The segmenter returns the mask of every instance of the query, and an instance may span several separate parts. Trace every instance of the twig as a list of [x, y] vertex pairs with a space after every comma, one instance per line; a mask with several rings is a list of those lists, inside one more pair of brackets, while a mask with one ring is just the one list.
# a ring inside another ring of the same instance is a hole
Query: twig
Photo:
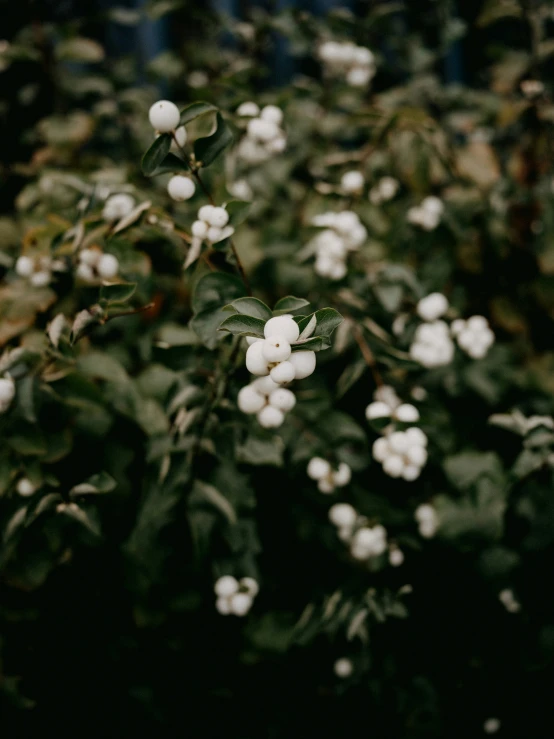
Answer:
[[378, 368], [377, 363], [372, 351], [367, 342], [363, 334], [363, 332], [355, 321], [351, 320], [350, 322], [352, 334], [360, 349], [362, 355], [373, 376], [375, 382], [378, 387], [383, 386], [383, 380]]

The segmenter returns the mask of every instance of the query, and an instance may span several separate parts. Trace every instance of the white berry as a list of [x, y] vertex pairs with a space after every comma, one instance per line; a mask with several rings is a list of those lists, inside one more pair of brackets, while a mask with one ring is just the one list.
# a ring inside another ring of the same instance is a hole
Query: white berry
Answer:
[[283, 113], [279, 107], [272, 105], [267, 105], [261, 110], [260, 114], [260, 118], [275, 124], [279, 126], [282, 122], [283, 118]]
[[233, 614], [237, 616], [242, 616], [246, 615], [252, 606], [253, 602], [253, 598], [247, 593], [236, 593], [230, 597], [230, 609]]
[[350, 659], [346, 658], [342, 658], [337, 660], [334, 664], [334, 671], [337, 676], [344, 679], [348, 677], [352, 674], [353, 670], [353, 665]]
[[262, 376], [267, 375], [269, 372], [268, 364], [263, 355], [263, 342], [256, 342], [249, 347], [246, 354], [246, 367], [251, 374]]
[[264, 327], [264, 334], [266, 338], [270, 338], [274, 336], [282, 336], [291, 344], [297, 341], [300, 332], [298, 325], [290, 315], [283, 315], [274, 317], [268, 320]]
[[284, 336], [272, 335], [271, 337], [264, 340], [263, 345], [262, 354], [268, 363], [282, 362], [288, 360], [291, 354], [291, 348], [290, 344]]
[[257, 417], [258, 421], [263, 428], [276, 428], [282, 425], [285, 417], [282, 411], [270, 405], [266, 405], [258, 414]]
[[160, 100], [153, 104], [149, 111], [149, 120], [153, 128], [160, 133], [166, 133], [175, 130], [179, 124], [180, 114], [176, 105], [172, 102], [165, 100]]
[[27, 478], [21, 478], [17, 483], [16, 489], [19, 495], [26, 497], [32, 495], [36, 489], [32, 482]]
[[119, 263], [116, 257], [111, 254], [103, 254], [98, 261], [97, 270], [100, 277], [106, 279], [111, 279], [117, 275], [119, 267]]
[[351, 478], [351, 469], [348, 464], [344, 463], [340, 463], [337, 470], [333, 473], [332, 478], [335, 485], [339, 487], [344, 487], [350, 482]]
[[273, 407], [285, 412], [292, 410], [296, 403], [296, 398], [294, 394], [291, 390], [284, 388], [280, 388], [273, 391], [269, 396], [268, 402]]
[[379, 418], [390, 417], [391, 413], [391, 408], [386, 403], [379, 401], [374, 401], [368, 405], [365, 412], [367, 420], [373, 420]]
[[288, 361], [293, 366], [295, 375], [293, 376], [298, 380], [304, 379], [309, 376], [314, 372], [316, 365], [316, 354], [312, 351], [299, 351], [292, 353]]
[[0, 378], [0, 404], [5, 406], [10, 403], [13, 399], [15, 395], [15, 384], [11, 377], [5, 378]]
[[189, 199], [195, 194], [195, 186], [192, 180], [188, 177], [181, 175], [174, 175], [168, 182], [167, 190], [171, 198], [177, 201], [184, 201]]
[[240, 586], [246, 589], [249, 595], [253, 598], [257, 595], [259, 591], [259, 587], [258, 583], [254, 578], [248, 577], [244, 577], [239, 582]]
[[394, 454], [389, 455], [391, 456], [387, 456], [383, 462], [383, 469], [387, 475], [395, 478], [400, 477], [403, 471], [404, 467], [404, 462], [401, 456]]
[[345, 528], [354, 526], [357, 518], [356, 510], [349, 504], [345, 503], [338, 503], [329, 508], [329, 518], [332, 523], [338, 527]]
[[207, 235], [209, 229], [208, 225], [205, 221], [199, 220], [195, 220], [192, 225], [191, 230], [192, 235], [199, 238], [205, 238]]
[[[279, 384], [274, 382], [269, 376], [263, 376], [265, 377], [260, 377], [252, 382], [250, 386], [254, 387], [257, 392], [267, 397], [271, 395], [274, 390], [281, 389], [281, 387]], [[255, 341], [264, 341], [260, 339]], [[247, 337], [248, 339], [253, 337]]]
[[331, 467], [330, 463], [326, 460], [322, 458], [318, 457], [314, 457], [309, 461], [307, 469], [307, 473], [310, 478], [314, 480], [319, 480], [329, 475], [331, 471]]
[[252, 386], [248, 385], [240, 390], [238, 394], [237, 401], [238, 406], [241, 411], [246, 414], [255, 414], [262, 410], [266, 403], [265, 398], [256, 391]]
[[443, 316], [446, 312], [449, 306], [447, 298], [441, 293], [436, 292], [430, 294], [418, 302], [417, 307], [417, 313], [424, 321], [434, 321]]
[[22, 277], [29, 277], [33, 273], [34, 269], [34, 261], [30, 257], [26, 256], [20, 256], [17, 260], [15, 266], [15, 270], [18, 275]]
[[232, 576], [228, 575], [224, 575], [217, 580], [214, 586], [214, 591], [217, 596], [226, 598], [232, 595], [238, 591], [238, 583], [236, 579]]
[[271, 379], [280, 384], [284, 384], [290, 382], [295, 379], [295, 369], [293, 364], [289, 361], [281, 362], [271, 369], [270, 373]]
[[417, 409], [413, 405], [409, 404], [401, 404], [395, 411], [394, 415], [397, 420], [404, 423], [411, 423], [419, 421], [419, 413]]

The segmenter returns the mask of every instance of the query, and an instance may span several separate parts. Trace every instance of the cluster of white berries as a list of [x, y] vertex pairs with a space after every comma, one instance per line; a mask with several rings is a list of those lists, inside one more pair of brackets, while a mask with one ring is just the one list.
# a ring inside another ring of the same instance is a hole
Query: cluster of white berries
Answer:
[[298, 340], [300, 333], [298, 325], [289, 314], [268, 319], [264, 327], [264, 338], [247, 337], [248, 349], [246, 355], [246, 366], [250, 373], [259, 377], [239, 391], [238, 400], [239, 409], [246, 414], [256, 414], [259, 423], [266, 428], [276, 428], [282, 424], [286, 414], [294, 407], [296, 400], [293, 392], [281, 386], [296, 380], [304, 379], [314, 372], [316, 364], [315, 351], [292, 351], [292, 345]]
[[443, 294], [436, 292], [430, 294], [419, 301], [416, 308], [417, 314], [426, 322], [417, 327], [410, 350], [410, 354], [413, 359], [428, 368], [442, 366], [450, 363], [454, 356], [455, 348], [451, 336], [455, 336], [460, 347], [471, 357], [475, 359], [483, 358], [487, 353], [495, 338], [486, 318], [482, 316], [473, 316], [466, 320], [462, 319], [455, 319], [450, 326], [443, 320], [439, 320], [445, 315], [449, 307], [448, 300]]
[[356, 87], [366, 86], [374, 76], [376, 72], [376, 68], [374, 54], [367, 48], [358, 46], [350, 42], [342, 42], [328, 41], [321, 44], [318, 51], [318, 55], [328, 73], [335, 77], [344, 75], [347, 84]]
[[416, 225], [428, 231], [434, 230], [440, 223], [444, 210], [444, 204], [440, 198], [433, 196], [428, 196], [423, 200], [419, 206], [415, 206], [409, 209], [407, 213], [407, 219], [409, 223]]
[[472, 359], [480, 359], [484, 357], [494, 342], [495, 338], [493, 331], [490, 328], [486, 318], [479, 315], [475, 315], [466, 320], [462, 319], [457, 319], [452, 322], [451, 327], [451, 332], [456, 338], [457, 342], [461, 349], [467, 353]]
[[314, 268], [318, 275], [334, 280], [341, 280], [346, 274], [347, 270], [346, 261], [348, 252], [355, 251], [363, 244], [367, 237], [367, 230], [360, 220], [357, 214], [351, 211], [344, 211], [339, 213], [329, 212], [315, 216], [311, 221], [312, 225], [324, 228], [311, 242], [311, 247], [315, 250], [316, 258]]
[[228, 224], [229, 220], [229, 215], [225, 208], [211, 205], [204, 205], [198, 210], [197, 220], [193, 222], [191, 230], [193, 236], [212, 244], [217, 243], [231, 236], [234, 232], [234, 228]]
[[245, 414], [255, 414], [260, 425], [265, 428], [275, 428], [281, 426], [285, 419], [285, 414], [293, 409], [296, 403], [296, 397], [292, 391], [274, 382], [270, 376], [258, 378], [240, 390], [237, 399], [238, 408]]
[[376, 389], [374, 396], [374, 401], [366, 407], [365, 414], [368, 421], [387, 418], [403, 423], [414, 423], [420, 420], [419, 412], [416, 407], [408, 403], [402, 403], [395, 391], [391, 386], [384, 385]]
[[439, 527], [439, 519], [435, 508], [429, 504], [421, 504], [416, 508], [414, 515], [416, 521], [418, 525], [420, 535], [425, 538], [433, 538]]
[[0, 413], [5, 413], [10, 406], [15, 396], [15, 384], [12, 378], [8, 376], [0, 379]]
[[33, 287], [45, 287], [51, 282], [54, 269], [63, 266], [58, 264], [48, 255], [40, 255], [32, 256], [22, 255], [17, 260], [15, 266], [16, 273], [21, 277], [27, 279]]
[[353, 170], [342, 174], [340, 186], [343, 193], [349, 195], [353, 195], [361, 193], [364, 187], [365, 182], [363, 174], [357, 170]]
[[135, 200], [129, 193], [118, 193], [107, 198], [102, 212], [102, 216], [104, 220], [110, 223], [120, 220], [130, 214], [135, 206]]
[[394, 478], [401, 478], [410, 482], [418, 478], [427, 461], [427, 437], [419, 427], [411, 427], [403, 431], [394, 431], [377, 439], [374, 443], [372, 449], [375, 460], [381, 463], [385, 473]]
[[236, 113], [240, 116], [249, 118], [246, 134], [239, 144], [238, 153], [243, 160], [249, 163], [257, 163], [265, 161], [273, 155], [282, 153], [286, 147], [287, 139], [281, 126], [283, 119], [283, 111], [275, 105], [268, 105], [260, 110], [255, 102], [246, 102], [239, 106]]
[[427, 368], [433, 368], [449, 364], [452, 360], [454, 356], [454, 345], [450, 336], [448, 324], [441, 320], [430, 321], [419, 325], [415, 332], [413, 341], [410, 347], [410, 355], [412, 359]]
[[384, 176], [377, 182], [375, 186], [370, 189], [369, 194], [369, 198], [372, 204], [379, 205], [385, 202], [392, 200], [398, 192], [400, 186], [398, 180], [389, 176]]
[[[349, 545], [351, 557], [361, 561], [366, 561], [384, 554], [388, 547], [387, 530], [381, 525], [370, 526], [366, 518], [360, 516], [352, 505], [345, 503], [337, 503], [330, 508], [328, 513], [329, 519], [337, 528], [337, 532], [340, 539]], [[399, 566], [403, 561], [403, 553], [396, 547], [391, 547], [389, 554], [389, 560], [393, 566]]]
[[314, 457], [309, 462], [307, 468], [307, 473], [310, 478], [317, 481], [320, 492], [327, 494], [332, 493], [338, 487], [344, 487], [351, 481], [351, 469], [348, 464], [341, 462], [335, 471], [328, 461], [320, 457]]
[[220, 614], [225, 615], [245, 616], [251, 608], [255, 598], [259, 591], [259, 587], [257, 581], [250, 577], [244, 577], [239, 580], [230, 575], [226, 575], [219, 578], [215, 583], [214, 590], [217, 597], [216, 604], [216, 609]]
[[101, 280], [108, 280], [112, 279], [118, 274], [119, 268], [119, 263], [117, 258], [113, 254], [105, 253], [96, 248], [87, 248], [81, 250], [78, 255], [79, 263], [76, 270], [76, 277], [84, 282], [91, 283], [95, 283]]

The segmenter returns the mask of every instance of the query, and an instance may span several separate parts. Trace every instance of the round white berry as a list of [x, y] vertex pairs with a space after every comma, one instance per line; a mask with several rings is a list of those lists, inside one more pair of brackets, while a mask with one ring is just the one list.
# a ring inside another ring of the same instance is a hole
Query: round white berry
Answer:
[[391, 434], [388, 438], [390, 448], [392, 452], [399, 454], [404, 454], [408, 449], [410, 445], [409, 439], [404, 432], [398, 431]]
[[270, 373], [271, 379], [280, 384], [288, 383], [295, 379], [295, 367], [289, 360], [281, 362], [271, 369]]
[[374, 401], [367, 406], [365, 413], [367, 420], [373, 420], [379, 418], [390, 417], [391, 413], [391, 409], [390, 406], [383, 402], [379, 401]]
[[26, 497], [32, 495], [36, 489], [32, 482], [27, 478], [22, 478], [17, 482], [16, 489], [19, 495]]
[[389, 555], [389, 562], [392, 566], [397, 567], [402, 565], [404, 561], [404, 555], [401, 549], [395, 548], [390, 550]]
[[256, 342], [249, 347], [246, 354], [246, 367], [251, 374], [262, 376], [269, 374], [269, 369], [268, 364], [263, 355], [263, 342]]
[[102, 216], [106, 221], [110, 222], [122, 219], [126, 216], [133, 210], [135, 203], [134, 197], [126, 193], [120, 193], [111, 196], [107, 199], [102, 212]]
[[182, 148], [185, 146], [187, 139], [187, 132], [185, 126], [180, 126], [175, 130], [174, 134], [177, 145]]
[[195, 194], [195, 186], [192, 180], [188, 177], [181, 175], [174, 175], [168, 182], [167, 190], [171, 198], [177, 201], [184, 201], [189, 199]]
[[226, 226], [229, 220], [229, 215], [225, 208], [219, 207], [212, 207], [205, 219], [211, 227], [212, 226], [221, 229]]
[[222, 597], [228, 597], [232, 595], [237, 592], [239, 587], [238, 582], [233, 576], [228, 575], [224, 575], [217, 580], [214, 586], [214, 591], [217, 596]]
[[337, 471], [333, 473], [332, 477], [334, 485], [340, 487], [344, 487], [350, 482], [351, 478], [351, 469], [348, 464], [343, 462], [339, 464]]
[[198, 212], [198, 220], [205, 221], [208, 225], [212, 225], [211, 222], [211, 215], [213, 210], [215, 210], [215, 206], [209, 204], [201, 207]]
[[242, 577], [239, 583], [241, 587], [246, 589], [249, 595], [253, 598], [258, 594], [259, 590], [259, 584], [254, 578], [250, 577]]
[[387, 475], [396, 478], [401, 476], [404, 468], [404, 462], [401, 456], [394, 454], [390, 454], [383, 462], [383, 469]]
[[279, 126], [282, 122], [283, 118], [283, 113], [281, 109], [274, 105], [267, 105], [262, 109], [260, 113], [260, 117], [264, 120], [269, 121]]
[[287, 360], [291, 354], [291, 347], [289, 342], [283, 336], [273, 335], [269, 338], [264, 340], [262, 353], [268, 363], [282, 362]]
[[337, 660], [334, 664], [334, 671], [337, 676], [344, 679], [350, 676], [353, 672], [353, 665], [350, 659], [346, 658], [342, 658]]
[[179, 124], [180, 114], [176, 105], [172, 102], [165, 100], [160, 100], [153, 104], [149, 111], [149, 121], [153, 128], [160, 133], [166, 133], [175, 130]]
[[367, 85], [372, 76], [371, 69], [366, 67], [360, 66], [356, 66], [349, 70], [346, 76], [346, 80], [348, 84], [354, 87], [361, 87]]
[[449, 305], [447, 299], [442, 293], [434, 292], [420, 300], [417, 305], [417, 312], [420, 318], [426, 321], [434, 321], [444, 315], [448, 309]]
[[222, 615], [229, 615], [231, 612], [230, 599], [226, 597], [221, 597], [216, 600], [215, 608]]
[[282, 425], [285, 418], [284, 413], [280, 410], [270, 405], [266, 405], [257, 415], [258, 421], [263, 428], [276, 428]]
[[0, 378], [0, 404], [5, 405], [9, 404], [13, 399], [15, 395], [15, 384], [11, 377], [7, 377], [5, 378]]
[[33, 286], [38, 287], [44, 287], [48, 285], [51, 279], [51, 272], [43, 270], [38, 272], [33, 273], [30, 277], [30, 281]]
[[295, 374], [295, 379], [299, 380], [304, 379], [309, 376], [314, 372], [316, 365], [316, 354], [312, 351], [300, 351], [292, 353], [288, 361], [293, 366]]
[[18, 258], [15, 265], [15, 270], [18, 275], [22, 277], [29, 277], [33, 273], [34, 269], [34, 261], [30, 257], [22, 255]]
[[356, 510], [350, 504], [344, 503], [337, 503], [330, 508], [328, 515], [330, 520], [335, 526], [343, 528], [350, 528], [354, 526], [357, 516]]
[[240, 410], [246, 414], [255, 414], [262, 410], [266, 403], [265, 398], [256, 391], [252, 386], [249, 385], [242, 388], [239, 392], [237, 398], [237, 403]]
[[103, 254], [98, 261], [97, 270], [101, 278], [106, 279], [110, 279], [116, 276], [119, 269], [119, 263], [116, 257], [111, 254]]
[[407, 481], [413, 481], [418, 478], [421, 472], [421, 467], [412, 464], [408, 464], [403, 468], [402, 473], [402, 478]]
[[310, 478], [314, 480], [319, 480], [329, 475], [331, 471], [331, 466], [328, 461], [320, 457], [314, 457], [309, 461], [307, 468], [307, 473]]
[[451, 323], [450, 328], [452, 335], [457, 336], [460, 332], [464, 330], [466, 326], [466, 321], [463, 319], [456, 319]]
[[411, 423], [419, 421], [419, 413], [415, 406], [411, 404], [404, 403], [397, 408], [394, 413], [396, 419], [401, 422], [406, 423]]
[[279, 136], [280, 130], [278, 126], [274, 123], [260, 118], [253, 118], [248, 122], [247, 131], [250, 138], [263, 142], [267, 142]]
[[405, 455], [409, 463], [418, 467], [423, 467], [427, 460], [427, 451], [425, 447], [418, 445], [411, 445], [408, 449]]
[[372, 450], [373, 456], [375, 460], [382, 463], [387, 457], [390, 453], [390, 449], [388, 441], [386, 437], [380, 437], [373, 442]]
[[290, 315], [283, 315], [274, 317], [268, 320], [264, 327], [264, 334], [266, 338], [270, 338], [274, 336], [282, 336], [291, 344], [297, 341], [300, 332], [298, 325]]
[[[265, 376], [257, 379], [252, 382], [251, 386], [255, 388], [256, 391], [262, 395], [266, 396], [270, 396], [272, 392], [278, 389], [283, 389], [280, 385], [272, 380], [270, 376]], [[248, 339], [253, 337], [247, 337]], [[256, 341], [262, 341], [261, 339]]]
[[208, 230], [206, 235], [206, 239], [212, 243], [216, 243], [222, 240], [222, 229], [214, 226], [211, 226]]
[[427, 446], [427, 437], [423, 431], [417, 427], [411, 427], [404, 432], [408, 438], [410, 446]]
[[102, 254], [98, 249], [87, 248], [80, 251], [78, 256], [81, 263], [91, 267], [96, 267], [100, 258]]
[[361, 172], [355, 170], [344, 173], [341, 179], [341, 187], [344, 192], [349, 193], [356, 193], [362, 190], [364, 185], [364, 178]]
[[95, 275], [94, 271], [92, 267], [85, 263], [80, 263], [77, 268], [75, 274], [78, 279], [84, 282], [93, 282], [95, 279]]
[[347, 266], [345, 262], [341, 262], [337, 261], [332, 264], [328, 272], [328, 277], [333, 280], [341, 280], [346, 276], [347, 272]]
[[252, 606], [253, 602], [252, 596], [247, 593], [236, 593], [230, 597], [230, 609], [233, 614], [237, 616], [242, 616], [246, 615]]
[[284, 388], [275, 389], [269, 396], [269, 400], [268, 401], [271, 406], [285, 412], [289, 412], [296, 405], [296, 398], [294, 394], [291, 390]]
[[192, 235], [198, 238], [202, 238], [202, 239], [206, 237], [209, 229], [208, 225], [205, 221], [199, 220], [195, 220], [192, 225], [191, 230]]
[[325, 494], [329, 494], [334, 492], [335, 487], [332, 479], [327, 478], [323, 478], [318, 481], [318, 487], [319, 491]]
[[241, 104], [236, 111], [237, 115], [247, 117], [253, 117], [258, 116], [260, 110], [257, 104], [253, 102], [248, 101]]

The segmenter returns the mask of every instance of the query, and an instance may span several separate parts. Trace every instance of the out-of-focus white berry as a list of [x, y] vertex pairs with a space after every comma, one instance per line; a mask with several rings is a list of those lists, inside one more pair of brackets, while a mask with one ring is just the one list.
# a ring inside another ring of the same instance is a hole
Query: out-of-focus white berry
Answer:
[[166, 133], [175, 130], [179, 124], [180, 114], [178, 108], [173, 102], [165, 100], [160, 100], [153, 104], [149, 111], [149, 120], [153, 128], [160, 133]]
[[233, 614], [237, 616], [245, 616], [251, 608], [253, 603], [253, 597], [247, 593], [236, 593], [230, 597], [230, 609]]
[[[180, 126], [175, 130], [174, 135], [177, 145], [182, 148], [185, 146], [187, 139], [187, 132], [185, 126]], [[175, 147], [175, 142], [173, 142], [171, 147]]]
[[417, 466], [418, 467], [423, 467], [427, 460], [427, 451], [424, 446], [416, 445], [411, 445], [406, 452], [406, 457], [409, 463]]
[[413, 423], [418, 421], [420, 416], [418, 410], [413, 405], [404, 403], [406, 404], [402, 404], [395, 409], [394, 415], [397, 420], [404, 423]]
[[271, 379], [280, 384], [288, 383], [295, 379], [295, 366], [289, 361], [283, 361], [271, 369], [270, 372]]
[[503, 589], [499, 594], [499, 599], [509, 613], [518, 613], [521, 609], [521, 604], [517, 600], [514, 595], [513, 591], [510, 589]]
[[264, 327], [264, 336], [268, 339], [274, 336], [282, 336], [291, 344], [297, 341], [300, 332], [298, 325], [290, 315], [283, 315], [274, 317], [268, 320]]
[[442, 293], [434, 292], [421, 299], [417, 305], [417, 313], [423, 320], [431, 322], [443, 316], [447, 311], [449, 306], [447, 298]]
[[212, 225], [211, 220], [212, 213], [215, 209], [215, 206], [208, 204], [201, 207], [198, 212], [198, 219], [205, 222], [209, 225]]
[[406, 453], [409, 449], [410, 443], [409, 439], [404, 432], [400, 431], [396, 431], [391, 434], [388, 438], [389, 446], [392, 452], [402, 455]]
[[260, 111], [259, 106], [254, 102], [249, 101], [241, 104], [238, 108], [236, 112], [238, 116], [245, 117], [254, 117], [259, 115]]
[[460, 332], [464, 330], [467, 322], [463, 319], [455, 319], [451, 324], [450, 328], [452, 335], [457, 336]]
[[209, 229], [208, 225], [205, 221], [197, 220], [193, 222], [191, 228], [191, 232], [193, 236], [200, 238], [205, 238], [207, 235]]
[[239, 583], [241, 587], [246, 589], [249, 595], [254, 599], [259, 592], [259, 584], [254, 578], [250, 577], [242, 577]]
[[262, 376], [269, 374], [269, 369], [268, 364], [263, 355], [263, 342], [256, 342], [249, 347], [246, 353], [246, 367], [251, 374]]
[[300, 351], [292, 353], [288, 361], [293, 367], [295, 373], [294, 377], [298, 380], [304, 379], [309, 376], [314, 372], [316, 365], [316, 354], [312, 351]]
[[287, 140], [284, 135], [279, 135], [266, 143], [266, 151], [275, 154], [281, 153], [286, 149]]
[[372, 70], [362, 66], [356, 66], [349, 70], [346, 76], [346, 82], [353, 87], [362, 87], [368, 84], [373, 75], [372, 74]]
[[454, 354], [454, 345], [450, 337], [447, 324], [444, 321], [438, 320], [431, 323], [424, 323], [417, 327], [412, 344], [410, 348], [410, 354], [413, 359], [426, 367], [430, 368], [447, 365], [452, 361]]
[[284, 413], [280, 410], [270, 405], [266, 405], [257, 415], [257, 419], [261, 426], [265, 428], [276, 428], [282, 425], [285, 418]]
[[246, 414], [257, 414], [265, 406], [266, 402], [265, 398], [261, 395], [251, 386], [247, 385], [240, 390], [237, 397], [237, 403], [240, 410]]
[[378, 418], [391, 417], [391, 408], [386, 403], [379, 401], [374, 401], [367, 406], [365, 413], [367, 419], [371, 421]]
[[339, 658], [334, 664], [334, 671], [337, 676], [343, 679], [347, 678], [351, 676], [353, 672], [353, 664], [350, 659], [346, 658]]
[[420, 476], [421, 472], [421, 467], [414, 464], [409, 464], [403, 467], [402, 473], [402, 477], [405, 481], [412, 482]]
[[364, 188], [364, 178], [361, 172], [353, 170], [343, 174], [341, 178], [341, 189], [346, 193], [358, 193]]
[[231, 613], [231, 609], [230, 598], [223, 597], [219, 597], [216, 601], [216, 610], [222, 615], [228, 615]]
[[223, 239], [222, 234], [222, 229], [212, 226], [207, 230], [206, 238], [209, 242], [213, 243], [217, 243]]
[[80, 251], [78, 256], [80, 262], [88, 266], [92, 267], [96, 267], [101, 256], [102, 252], [97, 249], [87, 248]]
[[246, 201], [250, 201], [254, 196], [252, 189], [249, 184], [245, 179], [241, 179], [231, 184], [227, 188], [231, 195], [236, 198], [240, 200]]
[[495, 717], [491, 717], [486, 720], [483, 725], [483, 729], [486, 734], [493, 734], [498, 732], [501, 726], [501, 723], [499, 719]]
[[310, 460], [307, 469], [307, 473], [310, 478], [314, 480], [319, 480], [330, 475], [331, 470], [331, 466], [328, 461], [320, 457], [315, 457]]
[[248, 122], [247, 131], [249, 137], [260, 142], [267, 142], [279, 136], [280, 130], [276, 124], [270, 121], [257, 118], [253, 118]]
[[270, 396], [272, 392], [278, 389], [283, 389], [279, 384], [274, 382], [269, 376], [263, 376], [265, 377], [260, 377], [252, 382], [251, 386], [255, 388], [256, 391], [262, 395], [266, 396]]
[[273, 391], [269, 396], [268, 402], [273, 407], [285, 412], [289, 412], [296, 405], [296, 398], [294, 394], [291, 390], [284, 388], [280, 388]]
[[169, 180], [167, 190], [171, 198], [177, 201], [184, 201], [189, 199], [195, 194], [195, 186], [192, 180], [188, 177], [181, 175], [175, 175]]
[[401, 549], [395, 548], [390, 550], [389, 555], [389, 562], [392, 566], [397, 567], [402, 565], [404, 561], [404, 555]]
[[373, 456], [376, 461], [383, 463], [387, 457], [390, 453], [390, 449], [388, 441], [385, 437], [380, 437], [373, 442], [372, 450]]
[[411, 427], [405, 431], [406, 436], [409, 440], [410, 446], [427, 446], [428, 441], [427, 437], [423, 431], [417, 427]]
[[133, 197], [127, 193], [120, 193], [110, 196], [106, 201], [102, 212], [102, 216], [107, 222], [111, 222], [119, 220], [127, 216], [133, 209], [135, 205], [135, 201]]
[[335, 488], [334, 483], [332, 479], [323, 478], [318, 481], [318, 488], [321, 493], [328, 494], [333, 493]]
[[437, 513], [433, 506], [429, 504], [421, 504], [415, 511], [414, 516], [419, 525], [419, 532], [422, 537], [427, 538], [432, 538], [435, 534], [439, 525], [439, 521]]
[[267, 105], [261, 110], [260, 114], [260, 118], [275, 124], [278, 126], [281, 125], [283, 118], [283, 113], [281, 109], [274, 105]]
[[337, 503], [330, 508], [328, 513], [330, 521], [336, 526], [342, 528], [353, 527], [357, 518], [356, 510], [350, 504], [344, 503]]
[[33, 273], [34, 269], [34, 261], [30, 257], [22, 255], [18, 258], [15, 265], [15, 270], [18, 275], [22, 277], [29, 277]]
[[35, 287], [43, 287], [47, 286], [50, 282], [51, 278], [51, 272], [44, 270], [35, 272], [30, 276], [30, 280], [31, 284]]
[[30, 496], [34, 493], [36, 488], [31, 481], [27, 478], [22, 478], [17, 482], [16, 489], [18, 494], [24, 497]]
[[239, 587], [238, 581], [232, 576], [228, 575], [224, 575], [217, 580], [214, 586], [214, 591], [217, 596], [226, 598], [232, 595], [238, 591]]
[[104, 279], [112, 279], [117, 275], [119, 268], [119, 263], [116, 257], [111, 254], [103, 254], [98, 261], [97, 270], [100, 277]]
[[219, 207], [214, 207], [209, 211], [208, 216], [205, 220], [207, 221], [209, 225], [218, 228], [222, 228], [227, 225], [229, 219], [229, 215], [225, 208]]
[[401, 456], [396, 454], [391, 454], [385, 458], [383, 462], [383, 469], [386, 474], [394, 478], [401, 476], [404, 469], [404, 462]]
[[291, 356], [291, 348], [290, 344], [284, 336], [275, 334], [264, 340], [262, 352], [264, 357], [268, 363], [281, 362], [285, 361]]
[[340, 487], [344, 487], [350, 482], [352, 473], [349, 465], [343, 462], [339, 464], [338, 468], [332, 475], [332, 479], [335, 486]]
[[76, 270], [75, 274], [78, 279], [89, 283], [95, 281], [95, 273], [93, 268], [87, 264], [82, 262], [78, 266]]

